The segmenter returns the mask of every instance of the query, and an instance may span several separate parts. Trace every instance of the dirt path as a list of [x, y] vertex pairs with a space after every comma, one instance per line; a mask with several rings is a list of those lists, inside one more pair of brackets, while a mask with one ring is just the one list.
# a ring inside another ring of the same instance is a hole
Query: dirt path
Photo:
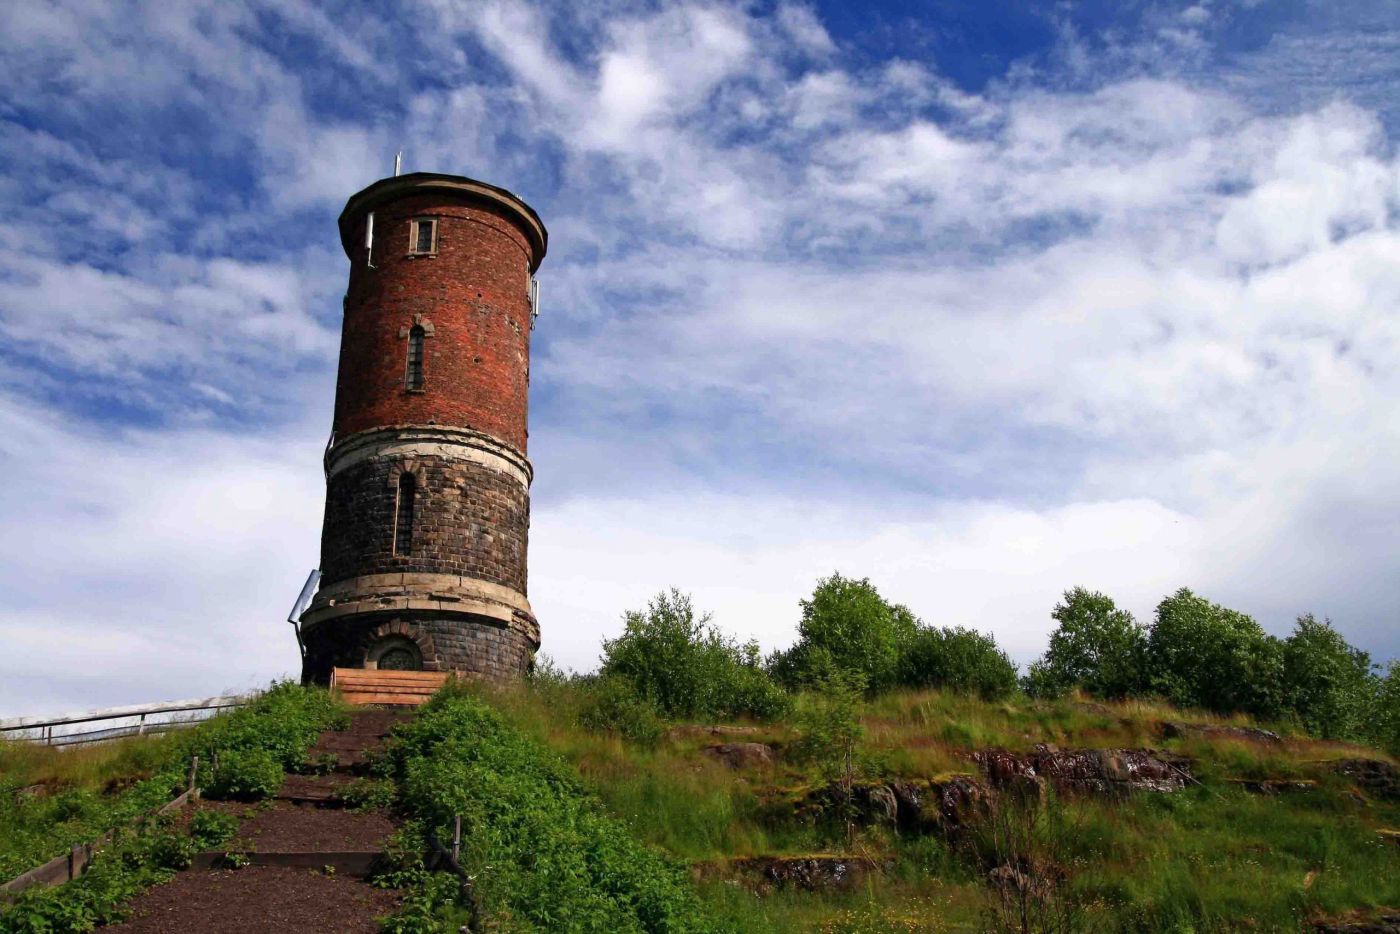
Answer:
[[248, 852], [254, 860], [295, 865], [251, 865], [237, 870], [192, 868], [132, 899], [128, 921], [103, 930], [133, 934], [166, 934], [295, 931], [306, 934], [378, 931], [376, 918], [392, 911], [399, 901], [397, 893], [371, 887], [360, 877], [395, 826], [386, 812], [346, 810], [336, 793], [363, 769], [368, 753], [380, 745], [393, 725], [410, 714], [393, 710], [371, 709], [356, 712], [347, 731], [323, 733], [309, 757], [332, 753], [339, 759], [335, 771], [325, 776], [287, 776], [277, 799], [269, 805], [244, 805], [210, 802], [199, 805], [233, 811], [243, 819], [236, 837], [226, 848], [229, 852]]

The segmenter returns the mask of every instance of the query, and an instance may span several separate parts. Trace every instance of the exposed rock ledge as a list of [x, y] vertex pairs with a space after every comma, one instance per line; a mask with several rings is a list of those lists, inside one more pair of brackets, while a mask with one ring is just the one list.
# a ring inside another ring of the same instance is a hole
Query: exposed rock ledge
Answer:
[[974, 757], [982, 767], [993, 787], [1038, 795], [1041, 783], [1047, 780], [1060, 790], [1105, 795], [1121, 795], [1136, 791], [1165, 793], [1179, 791], [1191, 778], [1189, 759], [1157, 750], [1119, 749], [1061, 750], [1052, 745], [1040, 744], [1028, 755], [1019, 755], [1001, 749], [977, 753]]

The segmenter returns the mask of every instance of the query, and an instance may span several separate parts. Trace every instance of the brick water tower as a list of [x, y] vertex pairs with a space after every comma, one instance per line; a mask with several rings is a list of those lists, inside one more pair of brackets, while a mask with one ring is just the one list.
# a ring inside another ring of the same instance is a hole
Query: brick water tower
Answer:
[[325, 456], [327, 491], [321, 550], [321, 587], [301, 618], [305, 680], [325, 682], [333, 666], [457, 671], [501, 681], [528, 671], [539, 643], [538, 625], [525, 594], [531, 465], [526, 456], [529, 347], [537, 294], [533, 275], [546, 253], [547, 233], [535, 210], [508, 191], [466, 177], [418, 172], [381, 180], [350, 197], [339, 219], [340, 240], [350, 260], [332, 434]]

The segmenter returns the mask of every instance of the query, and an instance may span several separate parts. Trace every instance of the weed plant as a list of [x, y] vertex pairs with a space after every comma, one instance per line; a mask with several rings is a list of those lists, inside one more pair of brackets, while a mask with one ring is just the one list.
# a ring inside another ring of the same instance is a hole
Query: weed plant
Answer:
[[[94, 749], [67, 751], [7, 743], [0, 746], [0, 878], [7, 880], [56, 856], [75, 844], [93, 841], [108, 832], [121, 832], [174, 797], [186, 786], [191, 756], [200, 756], [199, 785], [211, 793], [252, 799], [276, 791], [285, 764], [302, 762], [321, 730], [340, 724], [347, 715], [326, 691], [277, 682], [248, 706], [219, 716], [182, 732], [127, 740]], [[0, 910], [0, 930], [86, 931], [93, 917], [111, 917], [119, 902], [161, 876], [172, 861], [148, 851], [153, 831], [148, 828], [102, 853], [80, 880], [28, 896], [11, 908]], [[196, 816], [192, 839], [202, 844], [217, 817]], [[173, 837], [162, 830], [165, 847]], [[217, 772], [211, 767], [216, 756], [221, 762]], [[40, 921], [12, 921], [11, 916]]]
[[[1315, 919], [1400, 903], [1400, 852], [1377, 836], [1376, 828], [1400, 826], [1400, 806], [1380, 799], [1357, 804], [1347, 780], [1332, 774], [1327, 761], [1343, 756], [1386, 757], [1367, 748], [1310, 739], [1294, 732], [1275, 744], [1210, 734], [1163, 740], [1162, 721], [1245, 727], [1261, 726], [1249, 717], [1184, 710], [1150, 699], [1099, 702], [1072, 694], [1056, 699], [1012, 698], [994, 703], [941, 690], [893, 691], [859, 701], [859, 757], [866, 775], [879, 780], [939, 778], [978, 771], [970, 753], [991, 747], [1026, 752], [1040, 742], [1071, 748], [1165, 748], [1190, 758], [1197, 782], [1174, 794], [1139, 794], [1124, 800], [1083, 797], [1052, 801], [1001, 829], [1000, 844], [969, 836], [946, 838], [863, 828], [852, 842], [836, 827], [815, 826], [798, 817], [794, 805], [831, 778], [820, 757], [801, 756], [803, 715], [818, 699], [799, 695], [788, 718], [766, 723], [674, 724], [656, 741], [642, 744], [582, 729], [576, 714], [588, 704], [589, 683], [555, 678], [537, 684], [484, 694], [503, 719], [548, 746], [577, 769], [583, 783], [640, 840], [690, 862], [707, 865], [742, 856], [853, 852], [869, 856], [881, 866], [856, 892], [818, 893], [778, 890], [760, 896], [731, 881], [713, 877], [698, 888], [716, 924], [735, 931], [960, 930], [1074, 930], [1111, 932], [1305, 930]], [[775, 765], [732, 771], [701, 753], [706, 746], [739, 739], [772, 744], [780, 752]], [[1036, 867], [1055, 884], [1005, 899], [987, 874], [1005, 864], [1024, 871]], [[1315, 789], [1263, 797], [1244, 791], [1232, 779], [1312, 781]]]
[[[714, 930], [681, 867], [637, 842], [625, 824], [608, 816], [570, 768], [551, 752], [510, 725], [479, 698], [462, 689], [449, 688], [438, 694], [410, 723], [400, 728], [387, 756], [406, 811], [440, 839], [448, 839], [454, 817], [461, 817], [463, 834], [462, 864], [472, 878], [475, 896], [483, 914], [506, 931], [639, 932], [698, 932]], [[429, 930], [436, 903], [424, 887], [443, 885], [426, 879], [410, 893], [410, 903], [421, 909], [427, 898], [427, 915], [416, 930]]]
[[233, 835], [237, 821], [229, 815], [210, 811], [196, 813], [185, 830], [178, 829], [174, 816], [167, 815], [133, 831], [121, 833], [113, 844], [95, 856], [88, 873], [57, 888], [34, 887], [26, 891], [0, 915], [0, 934], [51, 934], [89, 931], [97, 926], [123, 920], [123, 903], [146, 887], [163, 881], [188, 866], [196, 853], [221, 845]]

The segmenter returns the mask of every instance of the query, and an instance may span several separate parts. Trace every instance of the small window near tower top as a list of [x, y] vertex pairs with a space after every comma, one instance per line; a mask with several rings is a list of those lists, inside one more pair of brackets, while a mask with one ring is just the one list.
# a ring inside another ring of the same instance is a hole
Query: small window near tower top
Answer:
[[411, 221], [410, 240], [410, 253], [414, 255], [428, 255], [436, 253], [436, 219], [428, 218], [418, 218]]

